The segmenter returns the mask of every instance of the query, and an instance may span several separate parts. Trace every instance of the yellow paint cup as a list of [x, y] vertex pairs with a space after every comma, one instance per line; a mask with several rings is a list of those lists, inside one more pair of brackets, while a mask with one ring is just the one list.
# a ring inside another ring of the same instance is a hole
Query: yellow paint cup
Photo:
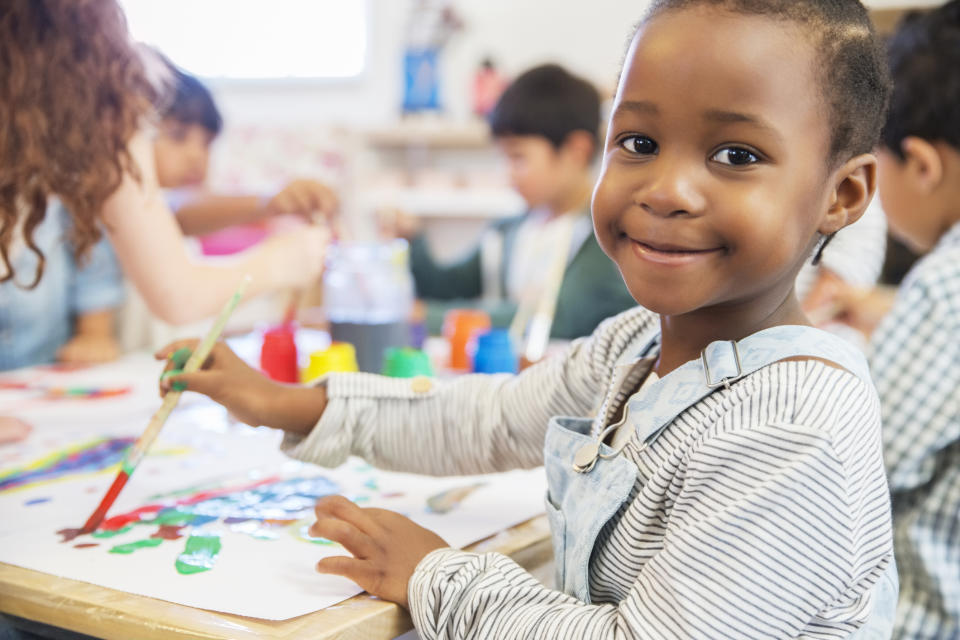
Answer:
[[333, 342], [329, 348], [311, 353], [308, 367], [301, 370], [300, 377], [302, 383], [309, 383], [328, 373], [337, 372], [357, 372], [358, 368], [355, 348], [352, 344], [345, 342]]

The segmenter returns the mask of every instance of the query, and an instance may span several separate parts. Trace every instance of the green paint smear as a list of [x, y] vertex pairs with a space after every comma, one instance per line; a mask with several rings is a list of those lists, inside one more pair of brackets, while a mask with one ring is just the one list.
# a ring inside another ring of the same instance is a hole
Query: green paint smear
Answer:
[[110, 553], [129, 554], [141, 548], [155, 547], [159, 545], [164, 541], [160, 538], [148, 538], [150, 539], [141, 540], [130, 543], [115, 546], [109, 550]]
[[173, 510], [161, 512], [154, 520], [148, 522], [152, 525], [166, 525], [179, 526], [188, 524], [195, 518], [194, 514], [174, 509]]
[[128, 525], [119, 529], [113, 530], [99, 530], [92, 533], [92, 537], [104, 539], [113, 537], [119, 535], [128, 531], [132, 529], [132, 525]]
[[178, 572], [184, 575], [188, 575], [210, 570], [213, 566], [221, 549], [220, 537], [216, 535], [192, 535], [186, 540], [185, 550], [177, 559], [175, 565]]
[[128, 456], [125, 455], [121, 462], [121, 467], [122, 471], [126, 473], [129, 477], [133, 473], [135, 469], [135, 465], [131, 464], [129, 460]]

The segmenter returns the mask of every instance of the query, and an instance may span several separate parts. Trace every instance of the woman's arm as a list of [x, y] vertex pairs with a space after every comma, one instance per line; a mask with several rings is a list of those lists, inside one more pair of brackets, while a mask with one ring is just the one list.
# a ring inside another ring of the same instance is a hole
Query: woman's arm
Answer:
[[103, 220], [126, 276], [134, 283], [152, 313], [168, 323], [183, 324], [214, 315], [233, 292], [245, 273], [253, 277], [247, 292], [249, 297], [277, 288], [307, 286], [318, 278], [321, 272], [328, 235], [324, 228], [312, 226], [289, 233], [275, 235], [260, 245], [233, 258], [215, 261], [199, 261], [188, 254], [180, 228], [165, 202], [157, 182], [149, 139], [141, 133], [130, 142], [130, 150], [141, 171], [140, 181], [126, 174], [121, 185], [104, 205]]

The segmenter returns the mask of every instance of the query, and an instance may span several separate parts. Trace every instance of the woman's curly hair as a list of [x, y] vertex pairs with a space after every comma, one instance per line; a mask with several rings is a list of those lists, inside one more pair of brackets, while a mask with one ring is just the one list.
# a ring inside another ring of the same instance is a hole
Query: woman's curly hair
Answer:
[[140, 177], [135, 163], [126, 147], [151, 107], [157, 94], [148, 77], [142, 59], [129, 38], [124, 15], [115, 0], [4, 0], [0, 5], [0, 233], [0, 283], [15, 277], [9, 253], [14, 231], [22, 217], [24, 244], [41, 259], [31, 287], [38, 283], [43, 273], [43, 256], [33, 240], [33, 232], [44, 219], [49, 196], [56, 195], [70, 212], [73, 224], [71, 239], [77, 257], [82, 257], [101, 234], [98, 219], [107, 197], [118, 188], [125, 173]]

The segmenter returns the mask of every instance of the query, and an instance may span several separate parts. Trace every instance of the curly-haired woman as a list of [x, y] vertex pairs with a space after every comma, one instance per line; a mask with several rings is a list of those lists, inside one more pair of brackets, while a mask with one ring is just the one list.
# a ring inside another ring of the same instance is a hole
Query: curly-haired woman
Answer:
[[[105, 228], [126, 276], [130, 278], [154, 314], [169, 323], [180, 324], [208, 317], [220, 308], [246, 272], [254, 276], [248, 296], [274, 288], [303, 286], [319, 276], [327, 237], [326, 230], [315, 226], [276, 236], [232, 262], [207, 263], [193, 260], [186, 251], [181, 233], [159, 190], [150, 141], [151, 117], [164, 80], [150, 77], [151, 66], [129, 39], [124, 16], [115, 0], [5, 0], [0, 7], [0, 170], [0, 284], [11, 281], [36, 285], [44, 276], [45, 258], [34, 237], [55, 198], [69, 211], [70, 243], [77, 256], [85, 256]], [[12, 253], [29, 252], [36, 258], [30, 273], [19, 274]]]

